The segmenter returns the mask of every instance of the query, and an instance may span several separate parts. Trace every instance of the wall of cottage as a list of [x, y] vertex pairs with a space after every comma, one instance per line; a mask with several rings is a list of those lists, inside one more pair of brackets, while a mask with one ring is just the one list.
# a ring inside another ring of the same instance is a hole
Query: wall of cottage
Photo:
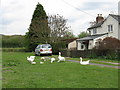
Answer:
[[76, 40], [74, 40], [74, 41], [68, 44], [68, 49], [76, 49]]
[[[85, 50], [85, 46], [83, 45], [81, 41], [77, 41], [77, 50]], [[80, 47], [84, 46], [83, 47], [83, 48]]]
[[[101, 31], [101, 27], [97, 27], [99, 28], [96, 28], [97, 33], [95, 34], [103, 34]], [[96, 35], [93, 33], [93, 29], [90, 30], [91, 32], [90, 36], [91, 35]]]
[[[100, 31], [102, 33], [108, 33], [108, 37], [112, 37], [110, 36], [117, 38], [118, 40], [118, 21], [113, 18], [114, 17], [109, 16], [108, 17], [102, 25], [102, 27]], [[113, 32], [108, 32], [108, 25], [113, 25]]]
[[88, 49], [92, 49], [94, 46], [94, 40], [89, 40], [89, 44]]
[[[108, 33], [108, 37], [112, 37], [111, 36], [116, 38], [119, 39], [120, 39], [120, 24], [118, 24], [118, 21], [113, 18], [114, 17], [108, 16], [107, 18], [101, 26], [101, 27], [96, 28], [97, 32], [96, 34], [101, 34]], [[113, 32], [108, 32], [108, 25], [113, 25]], [[91, 35], [96, 35], [94, 34], [93, 33], [93, 29], [89, 30], [91, 31]], [[119, 33], [118, 31], [119, 28]]]
[[119, 22], [118, 29], [118, 37], [120, 41], [120, 24]]

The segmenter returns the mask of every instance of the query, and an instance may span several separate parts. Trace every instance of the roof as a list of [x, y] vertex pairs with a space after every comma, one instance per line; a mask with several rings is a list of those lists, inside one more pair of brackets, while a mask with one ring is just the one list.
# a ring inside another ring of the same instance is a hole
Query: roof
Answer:
[[118, 15], [108, 14], [111, 16], [115, 19], [120, 23], [120, 15]]
[[107, 34], [108, 33], [105, 33], [103, 34], [91, 35], [88, 36], [80, 39], [77, 39], [77, 41], [83, 41], [92, 40], [99, 37]]
[[[106, 19], [104, 21], [97, 23], [89, 28], [87, 29], [93, 29], [94, 28], [101, 27], [101, 26], [104, 22]], [[120, 15], [118, 15], [108, 14], [111, 16], [120, 23]]]
[[68, 43], [73, 42], [75, 40], [79, 38], [73, 38], [69, 39], [66, 39], [60, 40], [65, 42]]
[[103, 24], [104, 21], [103, 21], [101, 22], [100, 22], [94, 25], [87, 29], [91, 29], [99, 27]]

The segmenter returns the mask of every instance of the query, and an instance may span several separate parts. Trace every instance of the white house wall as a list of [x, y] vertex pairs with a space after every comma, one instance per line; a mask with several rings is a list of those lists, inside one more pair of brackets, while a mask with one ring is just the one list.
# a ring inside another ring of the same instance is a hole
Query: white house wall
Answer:
[[89, 40], [89, 44], [88, 49], [92, 49], [94, 46], [94, 40]]
[[88, 49], [93, 49], [98, 39], [101, 39], [102, 40], [107, 37], [107, 35], [103, 35], [103, 36], [96, 38], [93, 40], [89, 40], [89, 45]]
[[94, 39], [94, 41], [93, 45], [95, 46], [96, 43], [98, 39], [104, 40], [103, 39], [107, 37], [108, 37], [107, 33], [106, 35], [104, 35], [100, 37]]
[[74, 41], [68, 44], [68, 49], [75, 49], [76, 47], [76, 40], [74, 40]]
[[[101, 34], [108, 33], [108, 37], [112, 36], [113, 37], [118, 38], [116, 39], [120, 39], [120, 24], [118, 24], [118, 21], [111, 16], [109, 15], [102, 25], [100, 26], [102, 27], [98, 27], [96, 28], [97, 32], [96, 34]], [[108, 32], [108, 25], [113, 25], [113, 32]], [[96, 35], [94, 34], [93, 33], [93, 29], [90, 29], [91, 33], [91, 35]], [[118, 31], [119, 28], [119, 33]]]
[[120, 23], [118, 26], [118, 37], [120, 41]]
[[77, 42], [77, 50], [81, 50], [81, 43], [79, 42]]
[[85, 47], [84, 45], [82, 49], [81, 47], [82, 45], [80, 41], [78, 41], [77, 44], [77, 50], [84, 50], [85, 48]]
[[[118, 21], [113, 18], [114, 17], [109, 16], [108, 17], [104, 22], [102, 25], [102, 27], [100, 31], [98, 32], [102, 34], [104, 33], [108, 33], [108, 37], [112, 36], [113, 37], [114, 37], [118, 39]], [[113, 25], [113, 32], [108, 32], [108, 25]]]
[[[96, 34], [101, 34], [101, 27], [97, 27], [99, 28], [96, 28], [97, 32]], [[89, 30], [91, 31], [91, 35], [96, 35], [93, 33], [93, 29]]]

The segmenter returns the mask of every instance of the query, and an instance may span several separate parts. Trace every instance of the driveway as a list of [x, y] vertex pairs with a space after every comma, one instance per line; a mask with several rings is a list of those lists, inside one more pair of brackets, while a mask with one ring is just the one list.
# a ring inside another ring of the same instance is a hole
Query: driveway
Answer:
[[[120, 69], [120, 66], [115, 66], [102, 64], [90, 63], [90, 65], [96, 65], [106, 67], [110, 67]], [[79, 61], [71, 60], [65, 60], [67, 61], [79, 63]], [[116, 63], [114, 64], [119, 64], [120, 63]], [[111, 63], [113, 64], [115, 63]], [[108, 61], [108, 63], [109, 63], [109, 62]]]

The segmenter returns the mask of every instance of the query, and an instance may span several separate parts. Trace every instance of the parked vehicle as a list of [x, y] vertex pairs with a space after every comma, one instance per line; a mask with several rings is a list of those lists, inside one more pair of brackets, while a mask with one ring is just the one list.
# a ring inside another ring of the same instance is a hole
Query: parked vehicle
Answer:
[[50, 44], [42, 44], [38, 45], [35, 49], [35, 55], [39, 55], [40, 56], [42, 54], [52, 55], [52, 48]]

